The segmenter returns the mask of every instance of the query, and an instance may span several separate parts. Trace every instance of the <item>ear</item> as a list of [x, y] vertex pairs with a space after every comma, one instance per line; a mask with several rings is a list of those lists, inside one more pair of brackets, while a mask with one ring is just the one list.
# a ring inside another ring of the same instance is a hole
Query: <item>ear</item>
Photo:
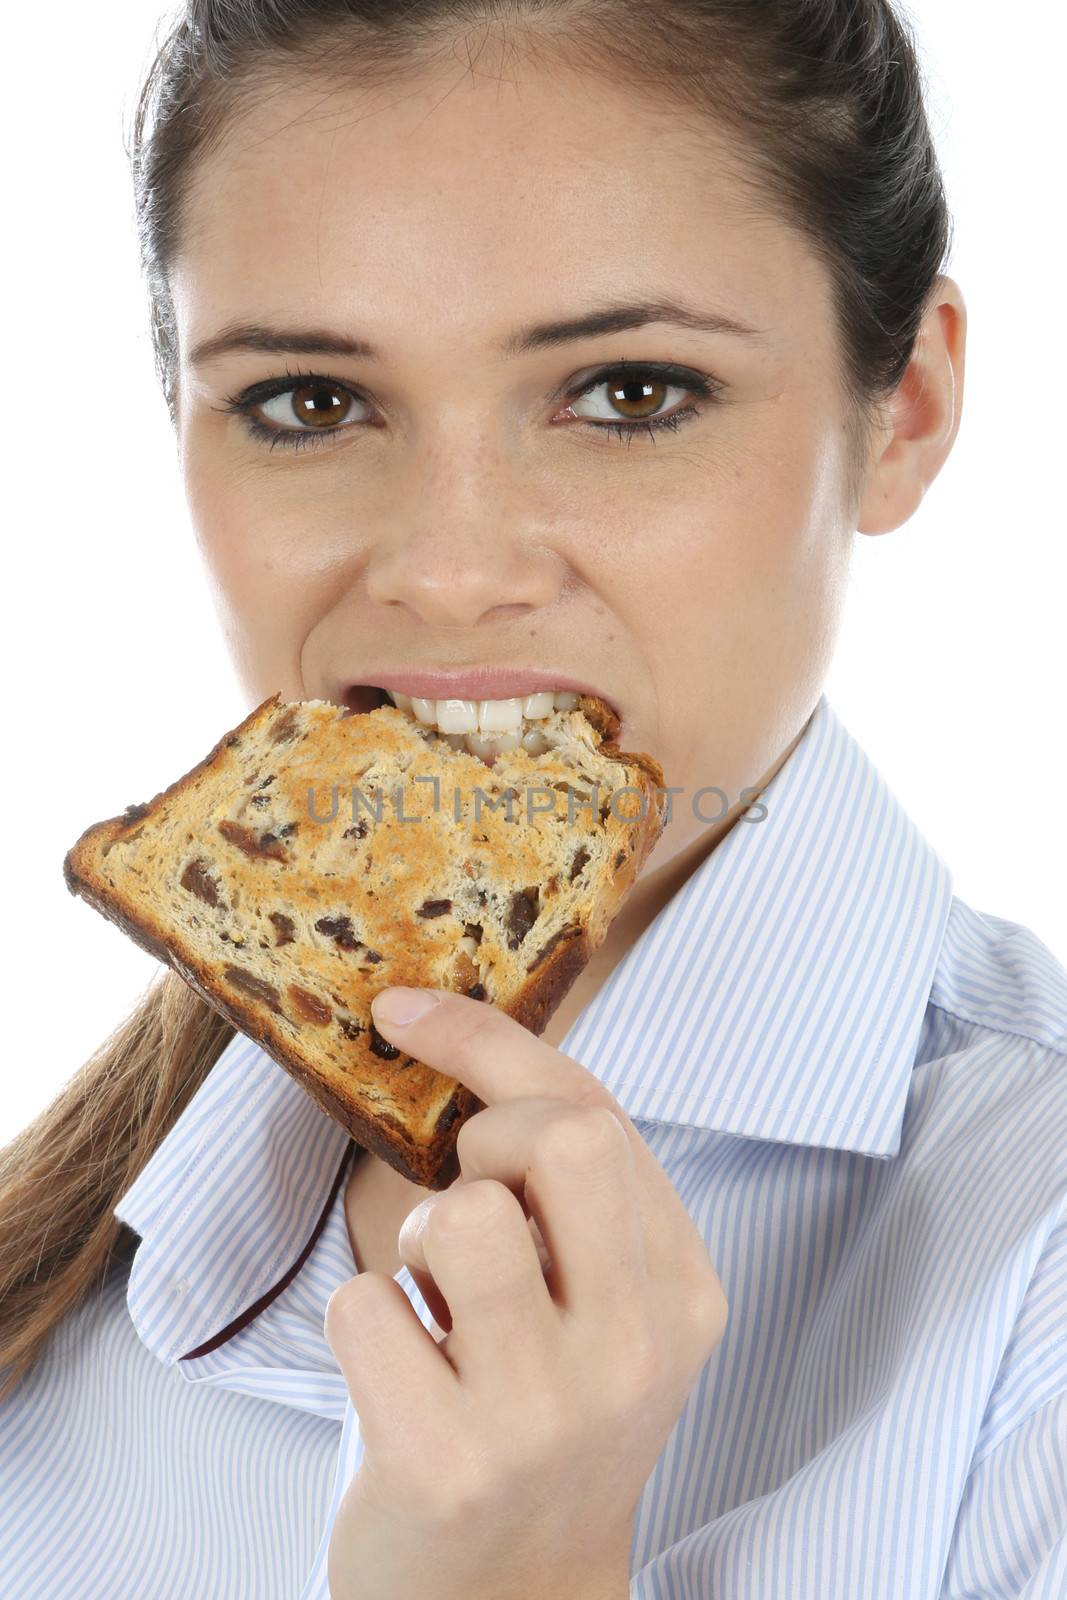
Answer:
[[936, 280], [906, 373], [885, 408], [886, 424], [876, 437], [858, 515], [857, 532], [874, 535], [894, 530], [911, 517], [948, 456], [958, 431], [963, 395], [967, 314], [961, 291], [953, 279], [942, 275]]

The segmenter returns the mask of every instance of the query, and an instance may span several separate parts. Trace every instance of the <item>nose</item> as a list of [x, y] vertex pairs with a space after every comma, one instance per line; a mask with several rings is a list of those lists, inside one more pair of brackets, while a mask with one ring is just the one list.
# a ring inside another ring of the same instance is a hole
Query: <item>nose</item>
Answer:
[[561, 588], [560, 563], [543, 547], [522, 547], [503, 535], [498, 540], [465, 538], [454, 543], [447, 535], [407, 540], [373, 555], [365, 573], [368, 596], [375, 604], [405, 607], [415, 618], [435, 627], [472, 627], [486, 620], [499, 620], [549, 605], [557, 598]]
[[462, 496], [464, 504], [448, 503], [428, 491], [419, 496], [417, 507], [408, 506], [403, 527], [395, 527], [373, 545], [363, 572], [368, 597], [376, 605], [405, 607], [414, 617], [433, 627], [469, 628], [488, 620], [500, 620], [550, 605], [561, 594], [567, 566], [560, 556], [537, 536], [538, 531], [504, 509], [501, 496], [483, 481], [476, 507], [473, 493]]

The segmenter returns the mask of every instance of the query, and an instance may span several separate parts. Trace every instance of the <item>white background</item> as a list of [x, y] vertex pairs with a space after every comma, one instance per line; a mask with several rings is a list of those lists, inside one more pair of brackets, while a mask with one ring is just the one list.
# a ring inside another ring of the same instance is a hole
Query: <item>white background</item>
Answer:
[[[3, 108], [8, 242], [3, 258], [8, 380], [2, 384], [8, 560], [13, 568], [6, 606], [4, 744], [9, 758], [4, 846], [6, 1047], [0, 1098], [0, 1144], [40, 1111], [150, 984], [158, 964], [64, 887], [62, 857], [85, 827], [155, 793], [193, 765], [248, 711], [228, 660], [184, 504], [168, 417], [155, 377], [132, 223], [132, 191], [122, 142], [162, 8], [148, 0], [66, 4], [14, 9], [5, 26], [9, 47]], [[954, 875], [954, 890], [974, 907], [1028, 925], [1067, 964], [1067, 850], [1064, 843], [1064, 322], [1062, 308], [1063, 27], [1059, 7], [1031, 0], [982, 27], [972, 0], [912, 0], [929, 83], [929, 103], [957, 232], [948, 269], [961, 285], [970, 315], [964, 417], [956, 447], [913, 520], [880, 539], [857, 538], [850, 606], [826, 693]]]

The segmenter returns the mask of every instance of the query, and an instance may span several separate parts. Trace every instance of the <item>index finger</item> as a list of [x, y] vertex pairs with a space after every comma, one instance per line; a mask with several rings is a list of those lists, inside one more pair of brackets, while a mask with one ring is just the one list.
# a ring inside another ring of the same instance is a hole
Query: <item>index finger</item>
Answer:
[[[587, 1068], [531, 1033], [527, 1028], [497, 1008], [454, 991], [393, 985], [374, 996], [371, 1006], [375, 1027], [392, 1043], [431, 1067], [459, 1080], [487, 1106], [530, 1097], [558, 1098], [581, 1106], [600, 1106], [610, 1110], [626, 1131], [641, 1168], [661, 1171], [627, 1114], [607, 1088]], [[416, 996], [430, 1002], [429, 1007], [406, 1023], [388, 1020], [386, 997], [395, 997], [399, 1016], [414, 1010]]]
[[[450, 990], [393, 985], [376, 993], [370, 1005], [375, 1027], [411, 1055], [461, 1081], [488, 1105], [537, 1094], [584, 1102], [609, 1104], [621, 1116], [626, 1116], [613, 1097], [587, 1069], [537, 1037], [530, 1030], [494, 1006]], [[589, 1099], [599, 1091], [601, 1100]]]

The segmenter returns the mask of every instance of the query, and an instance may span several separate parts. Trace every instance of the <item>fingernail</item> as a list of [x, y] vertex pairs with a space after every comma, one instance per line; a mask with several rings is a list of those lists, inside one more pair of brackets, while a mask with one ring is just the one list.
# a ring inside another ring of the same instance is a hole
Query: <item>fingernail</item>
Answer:
[[372, 1014], [375, 1021], [395, 1025], [402, 1025], [415, 1021], [440, 1002], [441, 994], [410, 987], [397, 986], [386, 989], [374, 996], [371, 1003]]

